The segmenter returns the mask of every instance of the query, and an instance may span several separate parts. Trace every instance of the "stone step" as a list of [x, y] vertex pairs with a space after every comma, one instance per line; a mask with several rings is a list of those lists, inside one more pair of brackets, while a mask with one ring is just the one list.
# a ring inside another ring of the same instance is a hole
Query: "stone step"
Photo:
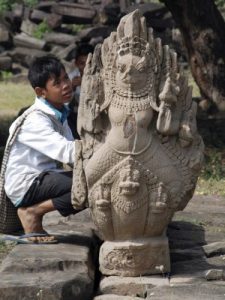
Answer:
[[50, 271], [54, 272], [61, 271], [79, 270], [81, 268], [85, 268], [86, 272], [89, 272], [92, 278], [94, 270], [90, 249], [86, 246], [82, 246], [71, 244], [66, 244], [58, 243], [60, 244], [42, 245], [35, 245], [23, 244], [16, 246], [4, 260], [0, 268], [0, 272], [10, 272], [33, 273], [37, 273], [41, 272]]
[[100, 294], [112, 294], [120, 296], [124, 296], [137, 297], [135, 296], [143, 297], [147, 294], [147, 290], [160, 286], [169, 286], [169, 281], [168, 277], [160, 275], [154, 275], [150, 276], [130, 277], [110, 276], [106, 276], [101, 279], [98, 292]]
[[103, 295], [97, 296], [92, 300], [139, 300], [142, 299], [138, 297], [124, 296], [120, 296], [113, 294], [106, 294], [108, 295]]
[[94, 291], [96, 264], [98, 257], [98, 241], [93, 230], [93, 224], [90, 219], [88, 213], [81, 212], [81, 216], [76, 215], [70, 218], [63, 218], [54, 212], [48, 215], [44, 222], [44, 228], [51, 234], [55, 235], [59, 243], [55, 244], [20, 244], [16, 245], [0, 265], [0, 300], [32, 300], [36, 299], [47, 300], [88, 300], [93, 298]]
[[0, 299], [3, 300], [35, 300], [33, 299], [59, 300], [63, 299], [68, 300], [90, 300], [92, 299], [94, 283], [93, 285], [93, 279], [89, 277], [84, 267], [82, 271], [76, 269], [68, 271], [45, 272], [37, 273], [9, 273], [5, 272], [0, 274]]
[[146, 299], [153, 300], [208, 300], [223, 300], [225, 296], [224, 297], [225, 291], [225, 286], [219, 285], [212, 283], [196, 283], [198, 284], [176, 285], [178, 286], [171, 285], [168, 287], [164, 287], [156, 288], [153, 290], [148, 294]]

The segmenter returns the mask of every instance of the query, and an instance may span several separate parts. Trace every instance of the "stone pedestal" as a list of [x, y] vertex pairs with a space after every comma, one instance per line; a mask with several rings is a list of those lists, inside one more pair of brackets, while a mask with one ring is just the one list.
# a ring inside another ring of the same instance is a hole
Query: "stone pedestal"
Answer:
[[137, 276], [151, 274], [160, 274], [165, 273], [170, 271], [170, 259], [169, 254], [168, 239], [165, 237], [160, 237], [158, 238], [152, 238], [140, 239], [125, 241], [105, 241], [101, 247], [99, 256], [100, 264], [100, 269], [103, 274], [108, 275], [131, 276]]

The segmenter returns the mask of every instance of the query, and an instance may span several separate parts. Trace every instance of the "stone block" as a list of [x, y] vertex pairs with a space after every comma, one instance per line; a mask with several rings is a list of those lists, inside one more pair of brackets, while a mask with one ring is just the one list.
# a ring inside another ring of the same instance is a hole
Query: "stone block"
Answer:
[[107, 38], [110, 34], [112, 32], [112, 28], [111, 28], [107, 26], [96, 26], [94, 27], [93, 27], [81, 30], [79, 33], [80, 40], [81, 39], [87, 41], [91, 39], [92, 38], [100, 37], [105, 38]]
[[52, 8], [52, 12], [63, 16], [63, 20], [65, 23], [69, 23], [82, 24], [82, 23], [91, 24], [96, 14], [96, 11], [90, 5], [86, 5], [74, 3], [61, 2], [61, 3], [53, 5]]
[[203, 249], [204, 251], [206, 256], [209, 257], [217, 255], [221, 255], [225, 254], [225, 241], [219, 241], [221, 242], [216, 242], [208, 244], [204, 246], [203, 245]]
[[11, 57], [7, 56], [0, 56], [0, 70], [11, 70], [12, 66], [12, 61]]
[[133, 297], [137, 295], [144, 296], [144, 295], [147, 291], [147, 290], [160, 286], [169, 286], [169, 281], [168, 277], [166, 277], [154, 275], [155, 276], [126, 277], [116, 276], [103, 277], [100, 282], [99, 289], [99, 294], [112, 294], [124, 296], [131, 296]]
[[44, 40], [40, 40], [36, 38], [30, 36], [24, 33], [21, 33], [14, 36], [14, 44], [18, 47], [25, 47], [31, 49], [44, 50], [44, 49], [46, 46], [46, 42]]
[[10, 45], [12, 42], [12, 40], [9, 29], [3, 24], [0, 23], [0, 45], [6, 46], [4, 45]]
[[56, 32], [49, 32], [44, 35], [44, 40], [48, 43], [61, 45], [66, 46], [70, 45], [71, 43], [75, 43], [76, 39], [75, 36], [69, 34]]
[[200, 283], [194, 284], [184, 285], [164, 287], [154, 289], [154, 291], [149, 291], [149, 294], [148, 294], [146, 299], [153, 300], [208, 300], [223, 300], [224, 298], [225, 290], [225, 286], [219, 286], [205, 282], [205, 283], [198, 284]]
[[9, 55], [12, 57], [14, 63], [15, 62], [20, 63], [22, 66], [29, 67], [30, 64], [32, 60], [36, 57], [38, 57], [43, 56], [47, 54], [45, 51], [36, 49], [32, 49], [32, 52], [31, 49], [23, 47], [17, 47], [10, 51]]
[[151, 238], [123, 241], [119, 241], [111, 242], [107, 241], [101, 246], [99, 255], [100, 269], [101, 272], [106, 275], [136, 276], [151, 274], [162, 274], [170, 271], [170, 259], [169, 254], [168, 241], [166, 237], [160, 238]]
[[108, 295], [103, 295], [97, 296], [92, 300], [140, 300], [140, 298], [138, 297], [124, 296], [120, 296], [112, 294], [106, 294]]
[[37, 24], [34, 23], [29, 20], [30, 19], [27, 19], [23, 20], [20, 28], [22, 32], [28, 35], [33, 36], [34, 33], [37, 29]]
[[91, 300], [93, 293], [93, 280], [89, 277], [87, 273], [79, 274], [79, 272], [75, 270], [70, 271], [64, 271], [37, 273], [1, 273], [0, 276], [1, 277], [0, 284], [0, 299], [3, 300], [32, 300], [36, 299], [57, 300], [75, 300]]
[[225, 279], [225, 274], [223, 270], [221, 269], [212, 269], [208, 270], [205, 274], [206, 281], [207, 280], [221, 280]]

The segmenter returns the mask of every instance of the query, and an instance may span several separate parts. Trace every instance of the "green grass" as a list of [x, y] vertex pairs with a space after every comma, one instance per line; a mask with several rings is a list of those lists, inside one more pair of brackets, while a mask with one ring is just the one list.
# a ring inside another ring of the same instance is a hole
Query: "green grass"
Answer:
[[[6, 82], [0, 81], [0, 146], [1, 148], [5, 143], [7, 139], [9, 127], [17, 115], [21, 108], [28, 106], [32, 104], [34, 100], [34, 93], [32, 87], [27, 83], [23, 83], [17, 84], [10, 82]], [[0, 148], [0, 156], [1, 158], [2, 149]]]
[[34, 100], [34, 92], [30, 85], [27, 83], [23, 83], [17, 84], [10, 82], [5, 82], [1, 81], [0, 84], [0, 122], [5, 116], [5, 118], [10, 115], [11, 116], [16, 116], [19, 110], [24, 107], [32, 104]]
[[206, 148], [205, 153], [205, 163], [200, 175], [195, 193], [201, 195], [208, 195], [206, 194], [214, 195], [218, 195], [225, 196], [225, 153], [224, 149]]
[[216, 195], [225, 196], [225, 179], [215, 180], [217, 179], [210, 179], [206, 180], [201, 177], [199, 177], [199, 178], [195, 192], [196, 195]]

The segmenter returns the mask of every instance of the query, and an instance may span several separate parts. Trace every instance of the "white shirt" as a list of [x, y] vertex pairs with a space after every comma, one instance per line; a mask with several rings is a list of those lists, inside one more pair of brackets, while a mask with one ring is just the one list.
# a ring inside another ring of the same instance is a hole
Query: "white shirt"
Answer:
[[[28, 190], [35, 178], [43, 171], [62, 171], [57, 166], [57, 161], [64, 163], [73, 163], [75, 154], [75, 142], [66, 120], [63, 124], [58, 120], [56, 111], [44, 103], [45, 100], [36, 98], [35, 103], [30, 107], [39, 109], [30, 113], [26, 118], [10, 152], [9, 158], [5, 175], [5, 190], [7, 195], [17, 207], [22, 200], [25, 194]], [[15, 123], [14, 121], [10, 128], [10, 133], [12, 133]]]

